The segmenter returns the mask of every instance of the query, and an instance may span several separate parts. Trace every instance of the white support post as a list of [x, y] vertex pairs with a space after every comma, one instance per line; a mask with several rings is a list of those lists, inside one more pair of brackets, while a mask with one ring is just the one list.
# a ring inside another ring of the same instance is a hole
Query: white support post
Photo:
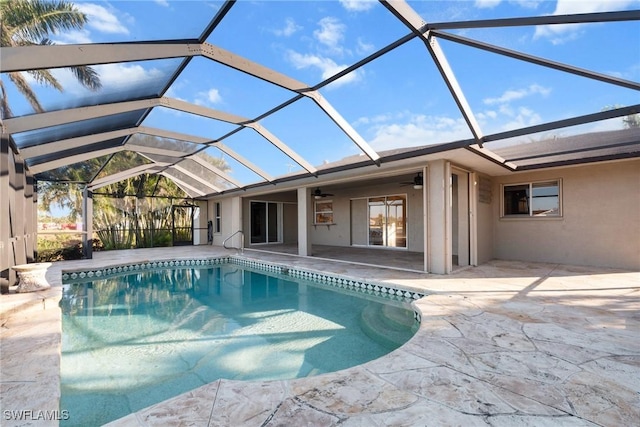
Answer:
[[307, 188], [298, 188], [297, 192], [298, 212], [298, 255], [303, 256], [310, 256], [312, 253], [312, 249], [309, 226], [310, 218], [310, 194]]
[[423, 268], [425, 272], [430, 272], [430, 266], [429, 262], [430, 252], [429, 235], [430, 237], [429, 226], [429, 222], [428, 220], [429, 216], [428, 212], [429, 200], [429, 194], [428, 190], [429, 180], [428, 171], [427, 167], [423, 167], [422, 173], [423, 181], [422, 195], [423, 203], [423, 261], [424, 263]]
[[[243, 229], [242, 203], [241, 197], [233, 197], [231, 200], [231, 233], [234, 233], [239, 230]], [[239, 236], [237, 241], [234, 237], [233, 244], [235, 245], [238, 241], [238, 246], [236, 247], [241, 247], [243, 245], [242, 241]], [[246, 233], [249, 230], [242, 230]], [[241, 248], [244, 249], [244, 247]]]
[[429, 254], [429, 271], [438, 274], [448, 274], [452, 271], [451, 220], [451, 172], [450, 163], [445, 160], [438, 160], [429, 163], [427, 168], [428, 174], [428, 205], [427, 222], [429, 226], [428, 240]]
[[470, 240], [469, 245], [470, 257], [469, 261], [472, 266], [478, 266], [478, 235], [477, 237], [478, 229], [477, 217], [478, 203], [478, 175], [475, 171], [469, 174], [469, 224]]
[[82, 230], [84, 234], [82, 239], [83, 243], [82, 247], [83, 253], [83, 257], [86, 259], [92, 259], [92, 245], [93, 223], [93, 193], [86, 186], [83, 191], [83, 195]]

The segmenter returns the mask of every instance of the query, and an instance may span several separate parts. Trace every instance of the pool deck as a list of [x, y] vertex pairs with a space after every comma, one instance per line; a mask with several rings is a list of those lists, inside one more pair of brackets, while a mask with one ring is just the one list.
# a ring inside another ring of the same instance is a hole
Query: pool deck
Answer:
[[[640, 272], [550, 264], [496, 261], [443, 276], [281, 254], [245, 251], [244, 257], [380, 282], [404, 289], [421, 289], [430, 294], [414, 303], [423, 316], [420, 329], [408, 343], [384, 357], [350, 369], [314, 377], [283, 381], [247, 382], [219, 380], [114, 421], [109, 426], [331, 426], [451, 426], [637, 426], [640, 419]], [[46, 426], [59, 424], [40, 411], [57, 411], [59, 398], [61, 270], [94, 268], [151, 260], [200, 258], [236, 254], [218, 247], [198, 246], [94, 253], [94, 260], [55, 262], [45, 275], [53, 288], [33, 293], [0, 295], [1, 426]], [[73, 418], [73, 408], [67, 408], [69, 417]]]

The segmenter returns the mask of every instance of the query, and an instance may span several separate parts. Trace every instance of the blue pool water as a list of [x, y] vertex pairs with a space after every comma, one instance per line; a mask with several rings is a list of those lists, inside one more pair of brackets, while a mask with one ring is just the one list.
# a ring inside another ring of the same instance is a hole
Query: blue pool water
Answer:
[[380, 357], [405, 343], [418, 330], [410, 302], [344, 290], [283, 275], [252, 270], [229, 264], [207, 267], [151, 270], [86, 282], [64, 285], [62, 308], [61, 410], [68, 410], [69, 419], [60, 423], [65, 426], [97, 426], [221, 378], [240, 380], [268, 380], [297, 378], [345, 369]]

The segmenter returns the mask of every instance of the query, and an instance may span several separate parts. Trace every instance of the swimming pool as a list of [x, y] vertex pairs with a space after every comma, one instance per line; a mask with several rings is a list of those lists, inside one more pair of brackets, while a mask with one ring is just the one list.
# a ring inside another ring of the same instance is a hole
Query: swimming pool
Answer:
[[388, 353], [406, 342], [417, 330], [418, 323], [409, 302], [419, 296], [371, 284], [278, 266], [259, 265], [228, 259], [197, 262], [161, 262], [66, 275], [62, 301], [63, 327], [61, 370], [61, 410], [68, 410], [70, 417], [60, 425], [99, 425], [221, 378], [241, 380], [289, 379], [335, 371], [367, 362]]

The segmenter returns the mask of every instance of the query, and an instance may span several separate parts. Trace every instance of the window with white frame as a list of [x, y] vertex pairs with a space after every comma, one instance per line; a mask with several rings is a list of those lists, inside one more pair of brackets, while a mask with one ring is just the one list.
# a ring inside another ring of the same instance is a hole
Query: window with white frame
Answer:
[[510, 185], [503, 185], [502, 197], [503, 195], [502, 212], [502, 217], [557, 217], [561, 216], [561, 180], [551, 180], [553, 181], [534, 182]]
[[314, 221], [315, 224], [334, 224], [333, 207], [333, 202], [330, 200], [324, 200], [315, 202]]
[[214, 226], [214, 233], [221, 233], [221, 203], [219, 202], [215, 202], [214, 205], [214, 213], [215, 217]]

